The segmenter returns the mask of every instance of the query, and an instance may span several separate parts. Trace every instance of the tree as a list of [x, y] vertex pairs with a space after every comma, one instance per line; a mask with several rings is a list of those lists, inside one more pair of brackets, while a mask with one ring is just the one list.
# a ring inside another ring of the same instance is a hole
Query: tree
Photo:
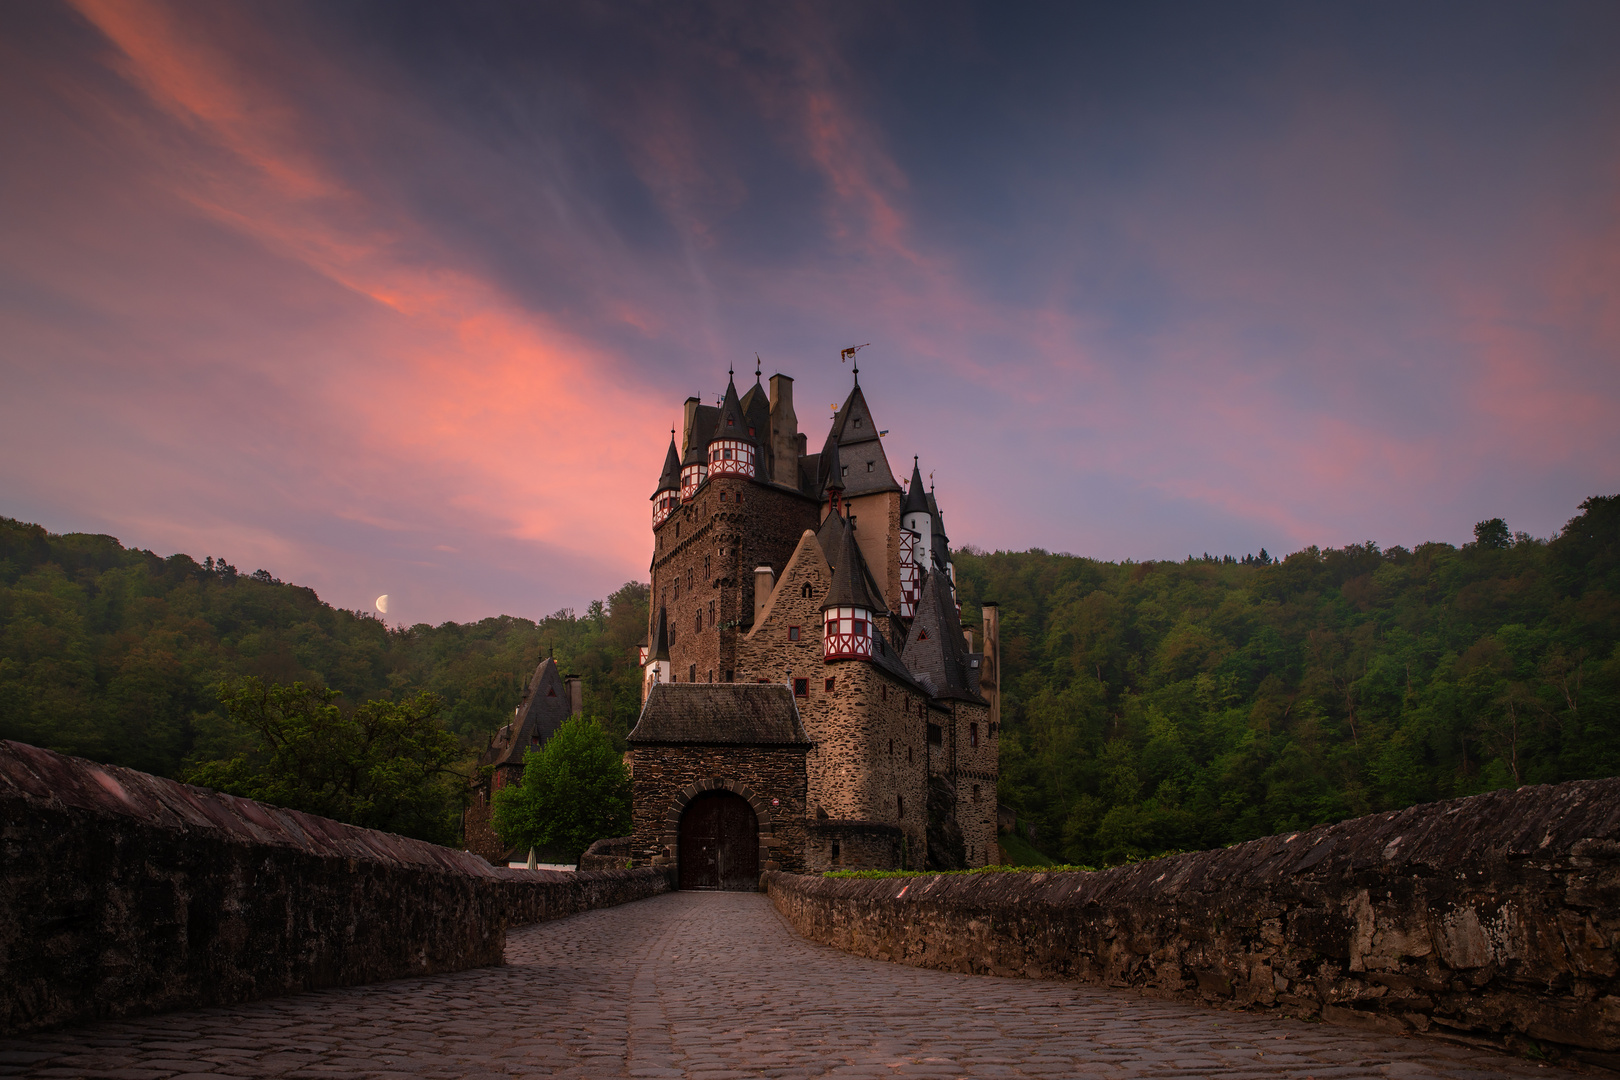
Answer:
[[598, 721], [581, 717], [568, 720], [539, 748], [526, 753], [521, 783], [498, 788], [493, 795], [493, 826], [504, 842], [521, 849], [546, 846], [562, 852], [573, 862], [596, 840], [628, 834], [631, 826], [631, 794], [629, 774], [611, 737]]
[[1507, 549], [1513, 547], [1513, 538], [1504, 519], [1494, 518], [1487, 521], [1477, 523], [1474, 529], [1475, 542], [1478, 547], [1484, 549]]
[[425, 691], [403, 701], [373, 700], [349, 711], [339, 707], [340, 692], [299, 682], [278, 685], [250, 676], [218, 684], [218, 695], [232, 720], [250, 733], [256, 745], [231, 759], [196, 763], [186, 772], [186, 780], [233, 794], [445, 845], [456, 843], [466, 781], [458, 766], [466, 756], [459, 742], [440, 723], [441, 701]]

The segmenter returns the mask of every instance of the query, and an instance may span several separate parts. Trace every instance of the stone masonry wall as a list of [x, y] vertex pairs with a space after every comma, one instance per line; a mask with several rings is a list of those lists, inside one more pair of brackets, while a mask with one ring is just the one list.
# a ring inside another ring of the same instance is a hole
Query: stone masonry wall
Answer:
[[1091, 981], [1228, 1007], [1267, 1007], [1382, 1031], [1429, 1031], [1502, 1042], [1525, 1038], [1563, 1046], [1597, 1063], [1620, 1067], [1620, 778], [1503, 791], [1381, 814], [1217, 850], [1176, 856], [1097, 873], [991, 874], [863, 880], [766, 875], [772, 901], [802, 936], [862, 955], [950, 971]]
[[762, 870], [772, 860], [783, 870], [797, 872], [804, 870], [805, 830], [805, 750], [801, 747], [696, 746], [666, 746], [638, 743], [631, 746], [633, 817], [630, 851], [635, 866], [674, 866], [678, 851], [670, 820], [671, 810], [688, 790], [722, 780], [728, 789], [759, 799], [770, 820], [760, 819], [761, 846], [769, 855], [761, 860]]
[[799, 494], [742, 477], [724, 476], [706, 482], [692, 498], [656, 529], [651, 573], [651, 618], [663, 603], [676, 636], [670, 650], [675, 681], [690, 682], [695, 666], [697, 681], [723, 681], [726, 671], [736, 671], [741, 625], [752, 621], [754, 568], [768, 564], [780, 573], [804, 530], [816, 526], [816, 502]]
[[967, 845], [968, 865], [972, 867], [995, 864], [999, 857], [996, 820], [997, 761], [998, 745], [989, 735], [989, 707], [972, 702], [952, 701], [952, 734], [956, 765], [953, 779], [957, 792], [957, 819]]
[[0, 742], [0, 1036], [73, 1022], [269, 997], [303, 990], [458, 970], [501, 962], [507, 927], [647, 897], [670, 889], [669, 875], [655, 870], [571, 874], [498, 869], [473, 854], [332, 821], [12, 742]]

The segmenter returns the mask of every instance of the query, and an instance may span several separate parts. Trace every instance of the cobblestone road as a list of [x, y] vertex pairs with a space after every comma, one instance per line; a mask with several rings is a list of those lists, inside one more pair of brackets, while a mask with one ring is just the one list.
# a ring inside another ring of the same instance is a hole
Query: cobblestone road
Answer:
[[679, 893], [514, 931], [508, 943], [507, 966], [64, 1030], [0, 1045], [0, 1076], [129, 1078], [192, 1077], [478, 1077], [507, 1075], [600, 1078], [920, 1078], [999, 1077], [1448, 1078], [1565, 1077], [1579, 1074], [1429, 1039], [1370, 1035], [1334, 1026], [1214, 1011], [1075, 984], [961, 976], [869, 961], [796, 939], [762, 895]]

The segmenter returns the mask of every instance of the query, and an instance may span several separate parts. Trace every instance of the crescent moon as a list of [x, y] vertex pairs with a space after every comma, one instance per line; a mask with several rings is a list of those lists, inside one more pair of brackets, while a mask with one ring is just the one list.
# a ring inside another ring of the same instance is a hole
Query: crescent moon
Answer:
[[376, 599], [375, 606], [380, 613], [386, 614], [388, 611], [389, 594], [383, 594]]

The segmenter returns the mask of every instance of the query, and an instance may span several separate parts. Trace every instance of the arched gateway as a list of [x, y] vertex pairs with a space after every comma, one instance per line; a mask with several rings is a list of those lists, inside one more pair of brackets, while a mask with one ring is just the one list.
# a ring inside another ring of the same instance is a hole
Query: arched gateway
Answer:
[[630, 854], [636, 865], [672, 866], [682, 889], [757, 889], [760, 872], [773, 869], [802, 872], [806, 822], [806, 753], [811, 748], [787, 684], [679, 684], [653, 684], [636, 727], [628, 736], [634, 807]]
[[715, 790], [703, 793], [690, 801], [681, 816], [678, 831], [678, 875], [680, 889], [709, 889], [751, 891], [757, 888], [760, 870], [758, 817], [746, 799], [731, 791]]

